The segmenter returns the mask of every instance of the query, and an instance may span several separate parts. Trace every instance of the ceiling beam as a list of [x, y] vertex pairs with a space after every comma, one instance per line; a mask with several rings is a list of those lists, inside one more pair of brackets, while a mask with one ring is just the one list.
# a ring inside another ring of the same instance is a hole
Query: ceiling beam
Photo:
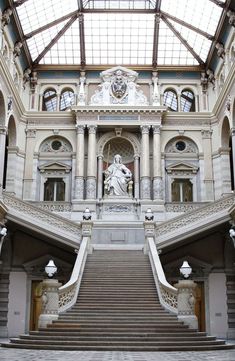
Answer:
[[81, 12], [83, 11], [83, 1], [81, 0], [77, 0], [78, 7], [78, 11]]
[[85, 66], [86, 62], [85, 47], [85, 42], [84, 25], [84, 14], [82, 13], [80, 13], [78, 17], [79, 21], [79, 26], [80, 44], [80, 51], [81, 65], [84, 66]]
[[61, 37], [73, 23], [77, 18], [78, 16], [76, 13], [64, 26], [58, 33], [50, 42], [38, 56], [33, 63], [33, 67], [36, 63], [37, 65], [39, 62], [52, 47]]
[[156, 4], [155, 8], [156, 12], [160, 12], [161, 4], [161, 0], [156, 0]]
[[49, 29], [49, 28], [54, 26], [65, 20], [72, 17], [78, 13], [78, 11], [76, 10], [53, 21], [29, 33], [25, 34], [24, 39], [26, 40], [45, 30]]
[[19, 39], [18, 39], [23, 45], [23, 47], [27, 62], [28, 62], [28, 66], [31, 67], [32, 63], [32, 58], [27, 45], [25, 41], [24, 40], [24, 36], [22, 27], [15, 7], [14, 4], [13, 0], [8, 0], [8, 3], [12, 10], [13, 17], [15, 22], [19, 37]]
[[17, 7], [22, 5], [26, 2], [30, 0], [17, 0], [19, 1], [14, 1], [14, 7]]
[[160, 14], [159, 12], [155, 14], [154, 30], [153, 47], [152, 63], [153, 67], [156, 67], [157, 65], [158, 55], [159, 33], [160, 18]]
[[186, 22], [163, 11], [161, 11], [161, 15], [162, 14], [167, 18], [172, 20], [187, 28], [188, 28], [193, 31], [196, 32], [201, 35], [205, 37], [209, 40], [213, 40], [214, 39], [213, 35], [209, 34], [210, 33], [205, 32], [198, 28]]
[[188, 50], [199, 63], [200, 65], [204, 65], [204, 63], [202, 59], [200, 57], [189, 44], [181, 35], [174, 27], [164, 15], [162, 15], [162, 19], [170, 29], [181, 42]]
[[217, 27], [216, 32], [214, 38], [214, 40], [209, 51], [206, 62], [207, 66], [207, 70], [209, 67], [209, 65], [213, 56], [214, 50], [215, 50], [215, 46], [218, 41], [224, 22], [226, 18], [226, 14], [230, 7], [231, 0], [227, 0], [225, 4], [226, 5], [223, 9], [218, 26]]
[[221, 1], [217, 0], [208, 0], [220, 7], [225, 8], [226, 4], [226, 1], [225, 3]]

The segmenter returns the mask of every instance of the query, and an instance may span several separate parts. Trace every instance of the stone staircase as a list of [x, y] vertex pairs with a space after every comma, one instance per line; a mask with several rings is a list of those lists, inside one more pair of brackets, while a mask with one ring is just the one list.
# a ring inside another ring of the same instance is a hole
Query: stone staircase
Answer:
[[228, 337], [230, 338], [234, 338], [235, 336], [235, 275], [227, 275], [227, 299], [228, 319]]
[[60, 315], [58, 320], [46, 328], [31, 332], [27, 335], [22, 335], [16, 339], [11, 339], [11, 343], [2, 345], [8, 347], [36, 349], [79, 350], [116, 350], [137, 351], [216, 350], [232, 347], [203, 332], [192, 330], [182, 323], [178, 321], [176, 316], [165, 311], [159, 302], [148, 257], [139, 251], [95, 251], [88, 258], [77, 302], [70, 310]]
[[7, 337], [7, 323], [8, 305], [9, 283], [9, 272], [5, 273], [0, 270], [0, 337]]

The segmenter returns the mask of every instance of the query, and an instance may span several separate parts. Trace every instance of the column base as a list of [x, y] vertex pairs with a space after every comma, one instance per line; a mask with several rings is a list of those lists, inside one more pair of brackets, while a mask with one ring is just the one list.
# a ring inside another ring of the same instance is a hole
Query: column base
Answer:
[[188, 325], [190, 329], [196, 329], [197, 331], [198, 327], [198, 321], [196, 316], [194, 315], [178, 315], [178, 319], [179, 321], [183, 321], [184, 323], [184, 324]]
[[141, 187], [141, 199], [151, 199], [151, 190], [150, 177], [142, 177], [141, 180], [140, 185], [141, 185], [140, 189]]
[[86, 199], [96, 199], [96, 178], [90, 177], [92, 178], [87, 178], [86, 183]]
[[53, 321], [58, 319], [58, 315], [48, 314], [41, 314], [39, 317], [38, 323], [38, 327], [41, 328], [46, 328], [49, 323], [50, 325]]
[[162, 177], [155, 177], [153, 181], [153, 196], [154, 200], [162, 200], [163, 198], [163, 184]]
[[84, 178], [82, 177], [75, 177], [75, 186], [74, 199], [77, 200], [83, 200], [84, 198]]

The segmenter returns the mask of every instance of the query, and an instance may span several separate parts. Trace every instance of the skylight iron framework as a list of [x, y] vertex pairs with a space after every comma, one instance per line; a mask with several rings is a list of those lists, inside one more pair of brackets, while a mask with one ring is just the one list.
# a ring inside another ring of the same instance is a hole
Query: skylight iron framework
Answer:
[[[19, 39], [23, 44], [25, 53], [30, 67], [34, 68], [39, 64], [56, 64], [53, 59], [65, 59], [65, 64], [76, 65], [81, 67], [101, 65], [121, 65], [134, 67], [140, 65], [156, 68], [159, 64], [169, 66], [186, 65], [198, 65], [204, 67], [219, 36], [220, 21], [224, 19], [231, 0], [168, 0], [150, 0], [146, 1], [140, 0], [66, 0], [41, 0], [39, 5], [38, 0], [8, 0], [9, 5], [13, 10], [14, 18], [18, 29]], [[99, 50], [99, 62], [96, 63], [96, 56], [90, 57], [90, 48], [86, 46], [87, 39], [92, 39], [87, 36], [87, 30], [91, 24], [91, 18], [93, 27], [91, 37], [99, 40], [91, 42], [94, 49], [93, 53], [96, 54], [95, 49]], [[137, 25], [142, 26], [141, 15], [138, 19], [137, 14], [142, 14], [146, 22], [153, 23], [153, 27], [142, 31], [137, 29]], [[121, 38], [118, 33], [124, 24], [127, 30], [127, 42], [122, 30], [123, 43], [119, 42]], [[112, 17], [114, 21], [106, 21], [107, 28], [97, 25], [105, 22], [105, 14]], [[164, 38], [167, 34], [171, 36], [171, 40], [163, 47]], [[134, 60], [127, 54], [128, 41]], [[102, 50], [105, 55], [106, 62], [102, 63]], [[41, 33], [41, 45], [36, 44]], [[80, 62], [77, 61], [78, 48], [78, 39]], [[70, 50], [66, 52], [67, 43], [70, 43]], [[149, 56], [150, 43], [152, 50], [152, 57]], [[200, 14], [195, 14], [196, 9], [200, 9]], [[67, 53], [69, 53], [69, 59], [66, 63]], [[194, 43], [201, 45], [194, 48]], [[97, 21], [93, 20], [97, 13]], [[180, 60], [182, 49], [184, 54]], [[167, 28], [161, 26], [163, 22]], [[142, 40], [144, 35], [147, 41]], [[111, 46], [112, 41], [116, 47]], [[133, 41], [137, 45], [133, 47]], [[74, 30], [77, 26], [78, 30]]]

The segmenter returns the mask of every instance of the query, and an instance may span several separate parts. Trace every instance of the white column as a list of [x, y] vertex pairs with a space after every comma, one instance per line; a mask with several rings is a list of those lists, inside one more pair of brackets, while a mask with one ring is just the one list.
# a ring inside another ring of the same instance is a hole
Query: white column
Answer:
[[103, 155], [99, 155], [98, 158], [98, 188], [97, 192], [98, 196], [98, 199], [101, 199], [103, 195], [102, 193], [103, 187]]
[[213, 177], [212, 158], [212, 152], [211, 139], [212, 131], [210, 130], [203, 130], [201, 131], [202, 135], [203, 148], [204, 158], [204, 177], [205, 193], [205, 197], [204, 201], [209, 201], [214, 200], [214, 181]]
[[75, 181], [75, 191], [74, 198], [82, 200], [84, 197], [84, 132], [85, 126], [83, 125], [78, 125], [77, 123], [76, 130], [77, 137], [76, 152], [76, 160]]
[[154, 125], [153, 128], [153, 198], [156, 199], [163, 199], [163, 185], [162, 181], [161, 162], [161, 143], [160, 130], [161, 126], [159, 125]]
[[3, 182], [4, 169], [5, 159], [5, 153], [6, 139], [7, 129], [5, 126], [1, 126], [0, 129], [0, 195], [2, 194]]
[[34, 153], [36, 134], [36, 130], [34, 129], [27, 129], [26, 132], [26, 144], [25, 165], [24, 169], [23, 190], [23, 199], [26, 200], [35, 200], [32, 197], [33, 176], [33, 167]]
[[134, 186], [134, 198], [139, 199], [140, 195], [139, 193], [140, 193], [139, 191], [140, 187], [140, 183], [139, 166], [139, 155], [134, 155], [134, 177], [135, 181]]
[[96, 131], [97, 127], [95, 125], [92, 125], [88, 126], [89, 133], [88, 140], [88, 158], [87, 171], [86, 192], [86, 198], [89, 199], [96, 199], [96, 179], [97, 169], [96, 148]]
[[150, 126], [148, 125], [144, 125], [142, 126], [141, 127], [142, 136], [141, 145], [142, 150], [141, 159], [141, 198], [144, 199], [150, 199], [150, 193], [151, 195], [150, 186], [150, 169], [149, 148], [149, 132]]
[[235, 186], [235, 129], [234, 127], [231, 131], [232, 141], [232, 154], [233, 166], [234, 164], [233, 169], [233, 176], [234, 188]]

